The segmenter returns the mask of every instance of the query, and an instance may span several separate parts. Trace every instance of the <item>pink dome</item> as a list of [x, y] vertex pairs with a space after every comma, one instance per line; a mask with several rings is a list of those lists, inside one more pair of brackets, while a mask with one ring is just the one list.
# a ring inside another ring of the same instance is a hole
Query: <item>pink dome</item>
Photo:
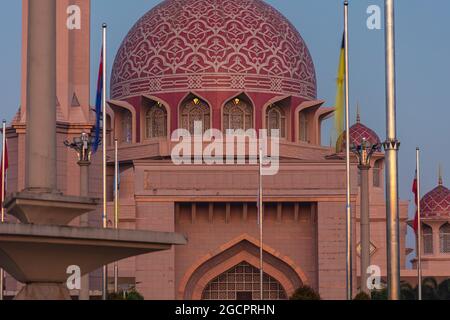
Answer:
[[[371, 129], [360, 123], [359, 116], [357, 123], [350, 128], [350, 145], [360, 145], [364, 138], [365, 140], [374, 145], [375, 143], [380, 145], [379, 151], [381, 151], [381, 141], [377, 134]], [[347, 133], [343, 132], [337, 141], [336, 147], [337, 153], [345, 151], [346, 147], [346, 134]]]
[[265, 92], [303, 97], [309, 100], [316, 98], [316, 77], [313, 61], [305, 43], [293, 25], [274, 8], [260, 0], [166, 0], [145, 14], [133, 27], [124, 40], [117, 54], [113, 68], [111, 82], [111, 94], [113, 99], [122, 99], [147, 94], [167, 92], [188, 92], [194, 90], [229, 91], [242, 91]]
[[441, 184], [440, 185], [425, 195], [421, 200], [421, 216], [425, 218], [432, 217], [439, 217], [441, 216], [446, 217], [450, 216], [450, 190]]

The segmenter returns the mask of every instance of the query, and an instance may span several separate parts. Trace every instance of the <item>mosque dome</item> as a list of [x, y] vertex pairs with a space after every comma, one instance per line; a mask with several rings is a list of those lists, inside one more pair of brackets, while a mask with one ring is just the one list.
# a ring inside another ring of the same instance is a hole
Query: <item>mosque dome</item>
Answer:
[[428, 193], [421, 199], [421, 216], [425, 218], [438, 217], [446, 217], [450, 216], [450, 190], [444, 186], [442, 182], [442, 178], [440, 178], [438, 186]]
[[111, 78], [111, 95], [113, 99], [120, 100], [147, 94], [186, 92], [197, 90], [222, 91], [242, 91], [263, 92], [296, 96], [311, 100], [315, 99], [317, 91], [315, 69], [311, 55], [302, 37], [292, 24], [275, 9], [261, 0], [166, 0], [145, 14], [132, 28], [122, 43], [115, 60]]
[[[380, 145], [379, 151], [381, 151], [381, 141], [378, 135], [371, 129], [361, 123], [360, 118], [359, 112], [358, 111], [357, 121], [354, 125], [350, 127], [349, 132], [350, 130], [350, 145], [356, 145], [356, 146], [360, 145], [363, 140], [364, 139], [373, 145], [377, 144]], [[346, 148], [346, 132], [343, 132], [340, 136], [337, 141], [336, 148], [336, 153], [344, 152]]]

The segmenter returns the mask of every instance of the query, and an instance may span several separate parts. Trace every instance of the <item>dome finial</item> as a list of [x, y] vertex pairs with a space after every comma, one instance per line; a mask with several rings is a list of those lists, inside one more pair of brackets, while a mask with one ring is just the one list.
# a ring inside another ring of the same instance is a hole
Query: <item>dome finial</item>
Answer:
[[357, 102], [357, 114], [356, 121], [358, 124], [361, 123], [360, 107], [359, 102]]
[[443, 165], [439, 164], [438, 173], [438, 180], [439, 186], [442, 186], [443, 184], [442, 166]]

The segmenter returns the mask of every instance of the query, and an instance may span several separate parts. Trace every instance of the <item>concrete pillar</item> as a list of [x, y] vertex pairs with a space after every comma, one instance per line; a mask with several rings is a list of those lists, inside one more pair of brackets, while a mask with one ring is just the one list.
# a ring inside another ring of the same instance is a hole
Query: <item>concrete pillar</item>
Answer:
[[[89, 197], [89, 173], [88, 175], [90, 163], [89, 161], [79, 161], [78, 164], [80, 167], [80, 197]], [[81, 276], [81, 286], [79, 294], [79, 300], [90, 300], [90, 296], [89, 292], [90, 288], [89, 278], [89, 274]], [[89, 222], [89, 218], [88, 213], [80, 217], [80, 227], [88, 227]]]
[[369, 199], [369, 172], [370, 166], [364, 165], [360, 165], [359, 167], [361, 174], [361, 202], [360, 207], [361, 211], [360, 216], [360, 225], [361, 247], [361, 291], [366, 293], [370, 295], [370, 291], [367, 285], [368, 274], [367, 273], [367, 269], [370, 265], [370, 222]]
[[26, 147], [26, 157], [25, 190], [35, 192], [54, 192], [57, 186], [56, 181], [56, 95], [56, 0], [34, 0], [29, 2], [28, 25], [27, 78], [27, 124]]

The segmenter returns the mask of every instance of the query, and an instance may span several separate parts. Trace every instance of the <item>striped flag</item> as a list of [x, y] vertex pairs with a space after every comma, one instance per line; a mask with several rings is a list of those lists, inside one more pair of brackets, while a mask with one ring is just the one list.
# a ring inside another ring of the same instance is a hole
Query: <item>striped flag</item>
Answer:
[[96, 153], [101, 142], [102, 137], [101, 136], [102, 109], [102, 104], [103, 80], [103, 57], [104, 51], [102, 46], [101, 52], [100, 63], [98, 77], [96, 97], [95, 111], [96, 115], [95, 134], [95, 138], [93, 146], [93, 153]]
[[[419, 204], [418, 196], [417, 179], [417, 171], [413, 182], [412, 191], [413, 192], [416, 206], [417, 209]], [[413, 224], [413, 228], [416, 234], [417, 234], [418, 230], [418, 210], [416, 209], [415, 217], [414, 220]]]
[[339, 61], [338, 73], [336, 81], [337, 87], [335, 107], [336, 108], [335, 113], [335, 122], [336, 140], [340, 136], [343, 131], [344, 121], [344, 99], [345, 95], [344, 88], [344, 84], [346, 68], [345, 63], [345, 33], [342, 39]]

